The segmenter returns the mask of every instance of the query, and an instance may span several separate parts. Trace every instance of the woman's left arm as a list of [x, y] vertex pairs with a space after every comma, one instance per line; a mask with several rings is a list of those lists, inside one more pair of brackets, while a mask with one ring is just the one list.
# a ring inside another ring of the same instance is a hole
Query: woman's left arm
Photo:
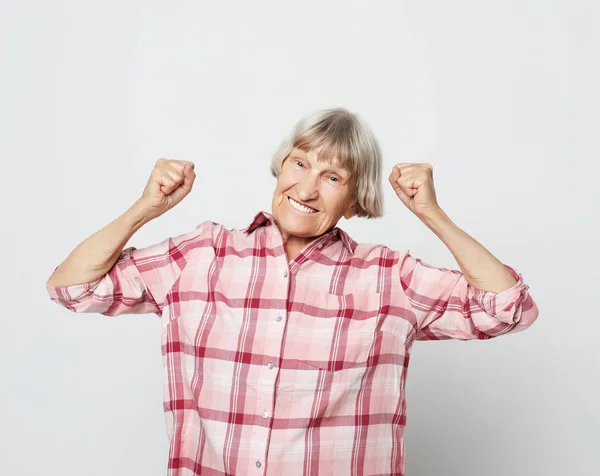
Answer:
[[468, 283], [475, 288], [484, 291], [501, 292], [515, 285], [517, 281], [514, 276], [500, 261], [478, 242], [452, 222], [438, 204], [433, 179], [433, 165], [426, 163], [402, 163], [395, 165], [389, 177], [389, 181], [401, 202], [441, 239], [453, 254]]
[[400, 272], [402, 285], [415, 313], [419, 330], [417, 339], [422, 340], [451, 338], [466, 339], [478, 338], [484, 339], [527, 328], [537, 319], [538, 309], [528, 292], [528, 287], [516, 270], [506, 266], [482, 245], [452, 222], [438, 204], [433, 184], [433, 167], [429, 164], [397, 164], [388, 178], [399, 198], [418, 218], [440, 238], [454, 256], [462, 272], [433, 267], [405, 253], [400, 260]]
[[517, 280], [504, 264], [481, 244], [456, 225], [443, 210], [439, 209], [429, 214], [419, 218], [435, 234], [436, 234], [452, 253], [468, 283], [473, 287], [482, 291], [487, 291], [499, 293], [508, 289], [517, 284]]

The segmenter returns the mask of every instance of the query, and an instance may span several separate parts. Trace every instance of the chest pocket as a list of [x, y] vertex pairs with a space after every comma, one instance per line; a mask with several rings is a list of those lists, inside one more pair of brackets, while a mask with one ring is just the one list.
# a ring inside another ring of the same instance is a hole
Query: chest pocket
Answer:
[[381, 307], [380, 293], [356, 292], [343, 295], [336, 295], [321, 291], [308, 289], [303, 302], [290, 313], [285, 348], [284, 357], [295, 359], [303, 366], [322, 369], [333, 372], [365, 365], [374, 342], [375, 332]]

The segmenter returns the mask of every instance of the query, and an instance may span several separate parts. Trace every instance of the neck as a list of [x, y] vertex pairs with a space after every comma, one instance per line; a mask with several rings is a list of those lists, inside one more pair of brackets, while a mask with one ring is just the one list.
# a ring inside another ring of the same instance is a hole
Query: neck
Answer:
[[285, 251], [289, 261], [293, 260], [310, 242], [314, 240], [314, 238], [306, 238], [289, 235], [285, 236], [284, 234], [283, 238]]

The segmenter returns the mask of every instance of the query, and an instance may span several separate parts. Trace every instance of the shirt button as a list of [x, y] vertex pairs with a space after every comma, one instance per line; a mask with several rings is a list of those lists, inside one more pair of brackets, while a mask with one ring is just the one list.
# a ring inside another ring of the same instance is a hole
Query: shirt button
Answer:
[[257, 468], [260, 468], [262, 465], [263, 464], [259, 461], [255, 461], [257, 462], [255, 464]]
[[317, 248], [320, 250], [323, 248], [323, 244], [319, 244]]
[[261, 415], [263, 419], [266, 419], [268, 417], [268, 413], [265, 411], [263, 411]]
[[287, 278], [288, 274], [288, 272], [286, 269], [284, 272], [284, 278]]
[[279, 315], [276, 317], [276, 321], [279, 322], [282, 320], [282, 316], [280, 315]]
[[274, 365], [272, 362], [269, 362], [267, 367], [269, 368], [267, 369], [271, 369], [269, 370], [273, 369]]

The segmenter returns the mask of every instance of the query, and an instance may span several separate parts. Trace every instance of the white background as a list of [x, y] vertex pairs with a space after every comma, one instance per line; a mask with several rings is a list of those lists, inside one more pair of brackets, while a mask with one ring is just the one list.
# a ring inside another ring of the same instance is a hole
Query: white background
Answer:
[[386, 179], [394, 162], [432, 162], [439, 204], [454, 221], [502, 260], [522, 272], [541, 313], [536, 323], [524, 332], [486, 341], [417, 342], [413, 349], [408, 379], [407, 468], [408, 476], [600, 475], [599, 344], [599, 208], [598, 175], [600, 6], [594, 1], [477, 0], [244, 2], [172, 1], [0, 1], [0, 104], [2, 245], [0, 359], [0, 475], [144, 475], [165, 475], [168, 449], [162, 402], [161, 322], [155, 315], [104, 316], [72, 313], [50, 302], [45, 289], [46, 278], [77, 244], [124, 212], [139, 196], [158, 157], [195, 161], [198, 177], [193, 191], [177, 208], [141, 229], [128, 243], [140, 248], [193, 229], [207, 218], [230, 227], [245, 227], [260, 208], [268, 211], [275, 182], [268, 171], [271, 154], [300, 117], [321, 108], [343, 106], [363, 116], [379, 138], [384, 155], [385, 216], [379, 220], [353, 219], [339, 223], [356, 241], [382, 243], [441, 267], [457, 268], [451, 253], [395, 196]]

